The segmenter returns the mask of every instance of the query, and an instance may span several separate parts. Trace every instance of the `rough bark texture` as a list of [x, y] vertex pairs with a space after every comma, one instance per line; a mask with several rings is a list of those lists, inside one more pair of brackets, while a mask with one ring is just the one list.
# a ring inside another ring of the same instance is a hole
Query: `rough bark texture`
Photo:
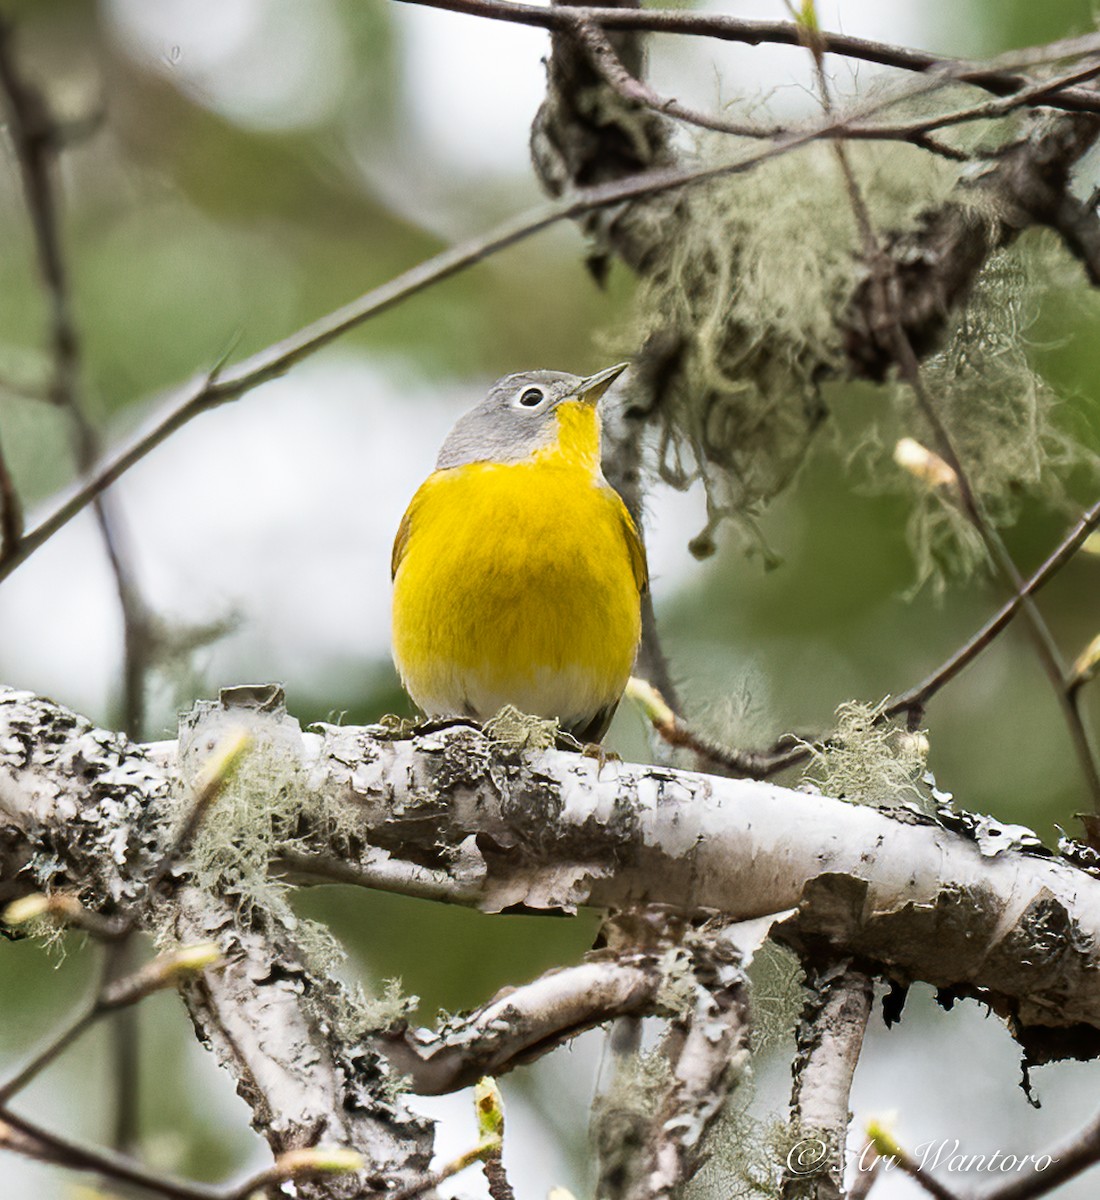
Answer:
[[[535, 170], [549, 195], [560, 196], [570, 189], [614, 181], [653, 168], [672, 165], [676, 158], [669, 144], [670, 126], [666, 119], [648, 109], [622, 99], [603, 81], [571, 35], [554, 34], [548, 66], [547, 96], [532, 126], [531, 149]], [[579, 222], [593, 242], [589, 264], [599, 281], [604, 277], [610, 255], [615, 253], [633, 269], [644, 273], [662, 237], [662, 217], [678, 202], [674, 193], [587, 214]], [[644, 59], [642, 39], [635, 33], [610, 34], [610, 40], [623, 64], [634, 74], [640, 74]], [[614, 0], [618, 7], [637, 8], [637, 0]]]
[[[516, 752], [461, 724], [402, 738], [383, 727], [330, 727], [288, 739], [286, 717], [276, 714], [282, 747], [296, 746], [302, 768], [301, 823], [293, 843], [270, 851], [300, 877], [336, 879], [475, 905], [487, 911], [572, 911], [580, 904], [619, 908], [658, 903], [738, 921], [781, 913], [773, 934], [809, 956], [852, 956], [903, 984], [919, 978], [956, 994], [979, 995], [1012, 1020], [1016, 1037], [1066, 1053], [1090, 1053], [1100, 1027], [1100, 878], [1045, 849], [1028, 831], [946, 810], [937, 818], [904, 810], [884, 811], [769, 785], [615, 762], [603, 764], [568, 752]], [[136, 747], [28, 694], [0, 692], [0, 875], [6, 897], [47, 886], [81, 889], [87, 903], [102, 910], [140, 892], [140, 872], [163, 825], [174, 774], [174, 746]]]
[[237, 898], [190, 887], [185, 863], [151, 896], [146, 887], [172, 842], [196, 766], [230, 724], [265, 736], [263, 745], [302, 745], [298, 726], [279, 711], [207, 705], [197, 723], [184, 723], [183, 755], [136, 746], [43, 699], [0, 689], [0, 901], [38, 890], [75, 892], [92, 912], [134, 916], [139, 927], [172, 934], [183, 943], [217, 942], [225, 961], [184, 987], [183, 996], [198, 1035], [230, 1073], [252, 1113], [253, 1124], [276, 1153], [328, 1143], [360, 1149], [370, 1165], [365, 1173], [334, 1182], [301, 1184], [299, 1195], [342, 1198], [423, 1176], [431, 1155], [431, 1125], [403, 1111], [392, 1072], [374, 1048], [347, 1043], [341, 1031], [339, 985], [309, 969], [290, 930], [273, 914], [242, 910]]
[[[1020, 139], [1001, 148], [960, 184], [960, 198], [924, 213], [917, 230], [880, 235], [896, 284], [887, 313], [869, 261], [838, 321], [847, 356], [839, 373], [849, 378], [882, 379], [895, 362], [897, 320], [919, 356], [935, 351], [954, 311], [964, 302], [988, 256], [1012, 242], [1025, 229], [1041, 225], [1055, 230], [1095, 284], [1100, 283], [1100, 221], [1094, 205], [1074, 197], [1072, 189], [1074, 166], [1100, 136], [1100, 116], [1089, 112], [1035, 116]], [[557, 196], [571, 188], [620, 178], [649, 167], [674, 165], [679, 159], [671, 141], [674, 122], [643, 105], [626, 102], [594, 69], [582, 44], [570, 33], [553, 33], [547, 77], [547, 96], [531, 131], [534, 167], [548, 193]], [[594, 255], [603, 265], [612, 254], [642, 277], [659, 268], [681, 193], [640, 197], [609, 212], [586, 215], [580, 224], [593, 240]], [[637, 365], [650, 374], [676, 373], [678, 347], [655, 338]], [[642, 34], [620, 30], [610, 35], [620, 60], [638, 77], [644, 62]], [[821, 362], [820, 378], [837, 376], [836, 363]], [[727, 336], [739, 345], [747, 341], [743, 331], [732, 325]], [[659, 402], [661, 387], [641, 393]], [[975, 192], [987, 203], [974, 208]]]
[[[850, 376], [881, 380], [895, 363], [897, 314], [902, 314], [903, 327], [918, 358], [935, 350], [952, 313], [966, 300], [978, 274], [992, 253], [1011, 244], [1026, 229], [1040, 225], [1056, 230], [1072, 254], [1081, 260], [1092, 283], [1100, 284], [1100, 219], [1070, 191], [1074, 166], [1100, 135], [1100, 118], [1088, 113], [1037, 119], [1029, 131], [961, 185], [961, 201], [924, 212], [916, 230], [886, 235], [883, 247], [891, 262], [894, 291], [887, 312], [870, 268], [855, 289], [842, 322]], [[970, 201], [978, 194], [988, 199], [988, 209], [975, 208]]]
[[672, 1200], [706, 1160], [705, 1136], [723, 1108], [730, 1090], [738, 1083], [748, 1062], [749, 1023], [746, 982], [737, 952], [717, 933], [703, 933], [685, 940], [690, 953], [692, 1004], [672, 1021], [662, 1048], [670, 1069], [669, 1085], [652, 1117], [640, 1127], [636, 1145], [632, 1139], [621, 1139], [615, 1155], [604, 1154], [605, 1161], [619, 1164], [618, 1179], [603, 1170], [600, 1193], [616, 1200]]
[[845, 1146], [850, 1117], [849, 1097], [874, 994], [870, 977], [844, 963], [833, 963], [810, 975], [806, 982], [806, 1001], [796, 1033], [796, 1052], [792, 1064], [794, 1079], [790, 1109], [800, 1135], [787, 1159], [781, 1194], [782, 1200], [841, 1200], [844, 1194]]

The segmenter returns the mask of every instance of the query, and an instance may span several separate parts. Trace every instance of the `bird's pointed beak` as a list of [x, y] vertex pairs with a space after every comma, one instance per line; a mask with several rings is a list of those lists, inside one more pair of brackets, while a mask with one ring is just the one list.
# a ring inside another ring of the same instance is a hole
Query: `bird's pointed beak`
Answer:
[[610, 386], [629, 366], [629, 362], [622, 362], [595, 374], [582, 380], [575, 391], [575, 398], [585, 405], [595, 406]]

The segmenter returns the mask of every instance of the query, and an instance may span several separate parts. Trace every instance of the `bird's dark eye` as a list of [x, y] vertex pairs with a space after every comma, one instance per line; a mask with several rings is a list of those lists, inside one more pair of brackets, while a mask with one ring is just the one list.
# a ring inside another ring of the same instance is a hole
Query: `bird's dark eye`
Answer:
[[519, 397], [519, 404], [526, 407], [534, 407], [539, 405], [545, 398], [543, 391], [541, 389], [532, 387], [525, 390]]

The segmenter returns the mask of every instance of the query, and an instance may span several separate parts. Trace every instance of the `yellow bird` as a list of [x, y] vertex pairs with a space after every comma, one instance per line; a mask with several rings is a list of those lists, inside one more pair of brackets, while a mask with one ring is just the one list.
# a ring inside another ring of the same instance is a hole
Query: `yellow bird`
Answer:
[[443, 444], [435, 469], [414, 496], [400, 524], [393, 550], [393, 650], [398, 672], [411, 698], [429, 716], [465, 715], [484, 722], [506, 705], [558, 723], [581, 741], [596, 742], [604, 735], [630, 676], [640, 637], [640, 599], [648, 584], [644, 548], [629, 511], [601, 473], [599, 399], [628, 364], [623, 363], [584, 379], [554, 370], [508, 375], [493, 385], [485, 399], [459, 420]]

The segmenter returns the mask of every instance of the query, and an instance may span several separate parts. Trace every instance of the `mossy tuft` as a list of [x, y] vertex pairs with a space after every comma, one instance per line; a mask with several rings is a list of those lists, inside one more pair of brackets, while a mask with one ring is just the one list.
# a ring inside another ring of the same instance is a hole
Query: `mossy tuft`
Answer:
[[909, 732], [889, 723], [879, 723], [880, 707], [849, 701], [837, 710], [837, 725], [823, 746], [812, 746], [812, 756], [802, 778], [829, 796], [883, 808], [910, 807], [924, 811], [930, 803], [921, 785], [927, 773], [928, 740], [925, 734]]
[[[717, 526], [729, 519], [768, 566], [776, 565], [757, 524], [764, 507], [793, 481], [830, 409], [843, 407], [850, 390], [844, 333], [852, 297], [868, 276], [867, 255], [833, 146], [820, 141], [686, 190], [669, 216], [662, 246], [639, 290], [637, 321], [656, 385], [657, 473], [678, 489], [703, 480], [708, 522], [689, 544], [699, 558], [714, 553]], [[1031, 238], [991, 257], [942, 335], [943, 349], [922, 364], [923, 382], [983, 508], [996, 525], [1010, 524], [1028, 494], [1059, 500], [1067, 467], [1098, 463], [1059, 422], [1058, 398], [1031, 366], [1026, 337], [1040, 289], [1052, 266]], [[864, 462], [873, 491], [904, 491], [911, 503], [908, 531], [920, 583], [968, 574], [987, 562], [982, 540], [952, 497], [908, 477], [889, 459], [897, 438], [908, 436], [941, 451], [908, 385], [882, 384], [883, 404], [840, 456]], [[901, 143], [849, 142], [846, 151], [879, 241], [902, 238], [948, 202], [970, 209], [979, 223], [992, 217], [990, 192], [968, 185], [960, 164]], [[737, 139], [706, 137], [697, 143], [699, 160], [729, 159]], [[942, 106], [955, 96], [950, 90], [903, 101], [900, 114]]]

